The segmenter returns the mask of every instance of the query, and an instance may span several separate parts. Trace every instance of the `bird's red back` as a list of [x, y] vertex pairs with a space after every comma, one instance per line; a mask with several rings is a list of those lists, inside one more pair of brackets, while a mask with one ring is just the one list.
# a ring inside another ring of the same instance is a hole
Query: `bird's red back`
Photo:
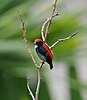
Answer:
[[43, 43], [43, 46], [46, 50], [48, 54], [51, 58], [52, 59], [53, 59], [53, 55], [51, 51], [47, 45], [48, 44]]

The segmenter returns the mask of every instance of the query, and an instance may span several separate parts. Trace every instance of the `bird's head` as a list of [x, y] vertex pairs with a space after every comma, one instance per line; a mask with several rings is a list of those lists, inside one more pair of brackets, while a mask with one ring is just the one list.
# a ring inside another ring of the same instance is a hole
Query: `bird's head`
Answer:
[[40, 39], [35, 39], [34, 42], [34, 44], [38, 46], [39, 47], [43, 45], [43, 41]]

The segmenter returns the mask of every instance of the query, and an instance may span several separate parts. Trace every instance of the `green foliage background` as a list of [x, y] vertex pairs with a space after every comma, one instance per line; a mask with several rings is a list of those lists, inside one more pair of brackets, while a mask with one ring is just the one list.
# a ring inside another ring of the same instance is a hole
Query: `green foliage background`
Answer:
[[[27, 31], [27, 38], [29, 42], [29, 46], [31, 47], [32, 51], [36, 58], [39, 64], [40, 61], [38, 61], [37, 57], [34, 50], [33, 40], [36, 38], [40, 38], [41, 37], [40, 30], [42, 25], [46, 19], [50, 14], [52, 7], [52, 5], [48, 4], [48, 6], [44, 6], [42, 10], [40, 12], [40, 7], [44, 4], [40, 2], [42, 2], [45, 0], [0, 0], [0, 100], [31, 100], [31, 98], [26, 87], [26, 77], [30, 75], [30, 84], [34, 94], [35, 92], [36, 85], [37, 79], [37, 70], [34, 65], [25, 47], [24, 41], [23, 40], [21, 27], [21, 23], [19, 19], [19, 16], [16, 10], [18, 8], [21, 12], [23, 18], [25, 22], [25, 26]], [[57, 39], [66, 37], [68, 36], [77, 30], [79, 31], [79, 34], [72, 39], [69, 40], [62, 43], [61, 43], [54, 48], [53, 47], [54, 58], [54, 62], [58, 62], [59, 61], [67, 63], [69, 67], [69, 79], [71, 100], [83, 100], [80, 94], [80, 89], [84, 89], [84, 86], [87, 90], [87, 86], [82, 85], [78, 80], [76, 71], [75, 66], [76, 57], [75, 56], [75, 48], [76, 48], [83, 44], [82, 37], [83, 36], [85, 36], [86, 29], [86, 25], [82, 24], [80, 20], [81, 16], [83, 16], [85, 12], [85, 10], [79, 9], [81, 10], [77, 9], [71, 12], [64, 12], [64, 10], [62, 10], [63, 6], [62, 2], [61, 0], [57, 6], [57, 10], [60, 12], [60, 16], [59, 16], [54, 19], [50, 28], [50, 33], [48, 34], [47, 41], [49, 45], [52, 45]], [[47, 83], [43, 75], [44, 75], [45, 71], [45, 67], [43, 67], [42, 76], [43, 77], [39, 96], [40, 100], [51, 100], [47, 85]]]

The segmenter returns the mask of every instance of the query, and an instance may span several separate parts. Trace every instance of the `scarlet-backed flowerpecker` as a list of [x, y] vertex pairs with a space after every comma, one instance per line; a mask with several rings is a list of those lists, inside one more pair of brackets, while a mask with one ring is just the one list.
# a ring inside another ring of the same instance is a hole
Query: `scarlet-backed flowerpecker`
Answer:
[[50, 51], [49, 46], [40, 39], [35, 39], [34, 41], [35, 47], [37, 54], [39, 57], [43, 62], [47, 62], [50, 66], [50, 69], [54, 68], [53, 67], [52, 61], [53, 57], [51, 50]]

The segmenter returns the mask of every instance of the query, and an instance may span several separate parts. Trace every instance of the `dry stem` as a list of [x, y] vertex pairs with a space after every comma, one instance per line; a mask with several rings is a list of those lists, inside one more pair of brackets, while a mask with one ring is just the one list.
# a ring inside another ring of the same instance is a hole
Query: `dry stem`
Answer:
[[63, 39], [57, 39], [59, 40], [54, 43], [52, 43], [54, 44], [49, 47], [51, 50], [53, 47], [61, 42], [65, 41], [75, 36], [78, 32], [77, 30], [76, 32], [67, 37]]
[[29, 77], [27, 80], [27, 86], [29, 93], [31, 96], [33, 100], [35, 100], [34, 96], [30, 88], [29, 83]]
[[40, 76], [42, 65], [43, 67], [44, 62], [43, 61], [40, 65], [40, 67], [38, 69], [38, 81], [36, 91], [35, 100], [38, 100], [39, 93], [41, 80], [41, 76]]
[[52, 20], [56, 7], [57, 0], [55, 0], [52, 11], [50, 16], [50, 20], [46, 28], [45, 36], [45, 40], [46, 42], [46, 38], [49, 31], [50, 25], [52, 21]]
[[22, 28], [24, 40], [26, 47], [27, 50], [30, 55], [32, 60], [37, 68], [38, 68], [38, 64], [37, 64], [35, 59], [28, 44], [28, 42], [26, 38], [26, 30], [24, 26], [24, 22], [22, 18], [19, 10], [17, 8], [17, 11], [19, 14], [22, 25]]
[[36, 92], [35, 99], [34, 96], [30, 88], [29, 83], [29, 78], [27, 81], [27, 87], [30, 94], [33, 100], [38, 100], [39, 91], [40, 87], [40, 80], [41, 82], [40, 78], [41, 76], [40, 75], [41, 69], [44, 63], [45, 62], [41, 62], [41, 64], [39, 65], [37, 64], [35, 59], [32, 53], [30, 48], [29, 48], [27, 39], [26, 38], [26, 30], [24, 26], [24, 22], [22, 18], [19, 10], [17, 8], [17, 11], [19, 14], [22, 25], [22, 28], [24, 40], [26, 47], [27, 50], [31, 57], [31, 58], [35, 65], [38, 69], [38, 80]]

